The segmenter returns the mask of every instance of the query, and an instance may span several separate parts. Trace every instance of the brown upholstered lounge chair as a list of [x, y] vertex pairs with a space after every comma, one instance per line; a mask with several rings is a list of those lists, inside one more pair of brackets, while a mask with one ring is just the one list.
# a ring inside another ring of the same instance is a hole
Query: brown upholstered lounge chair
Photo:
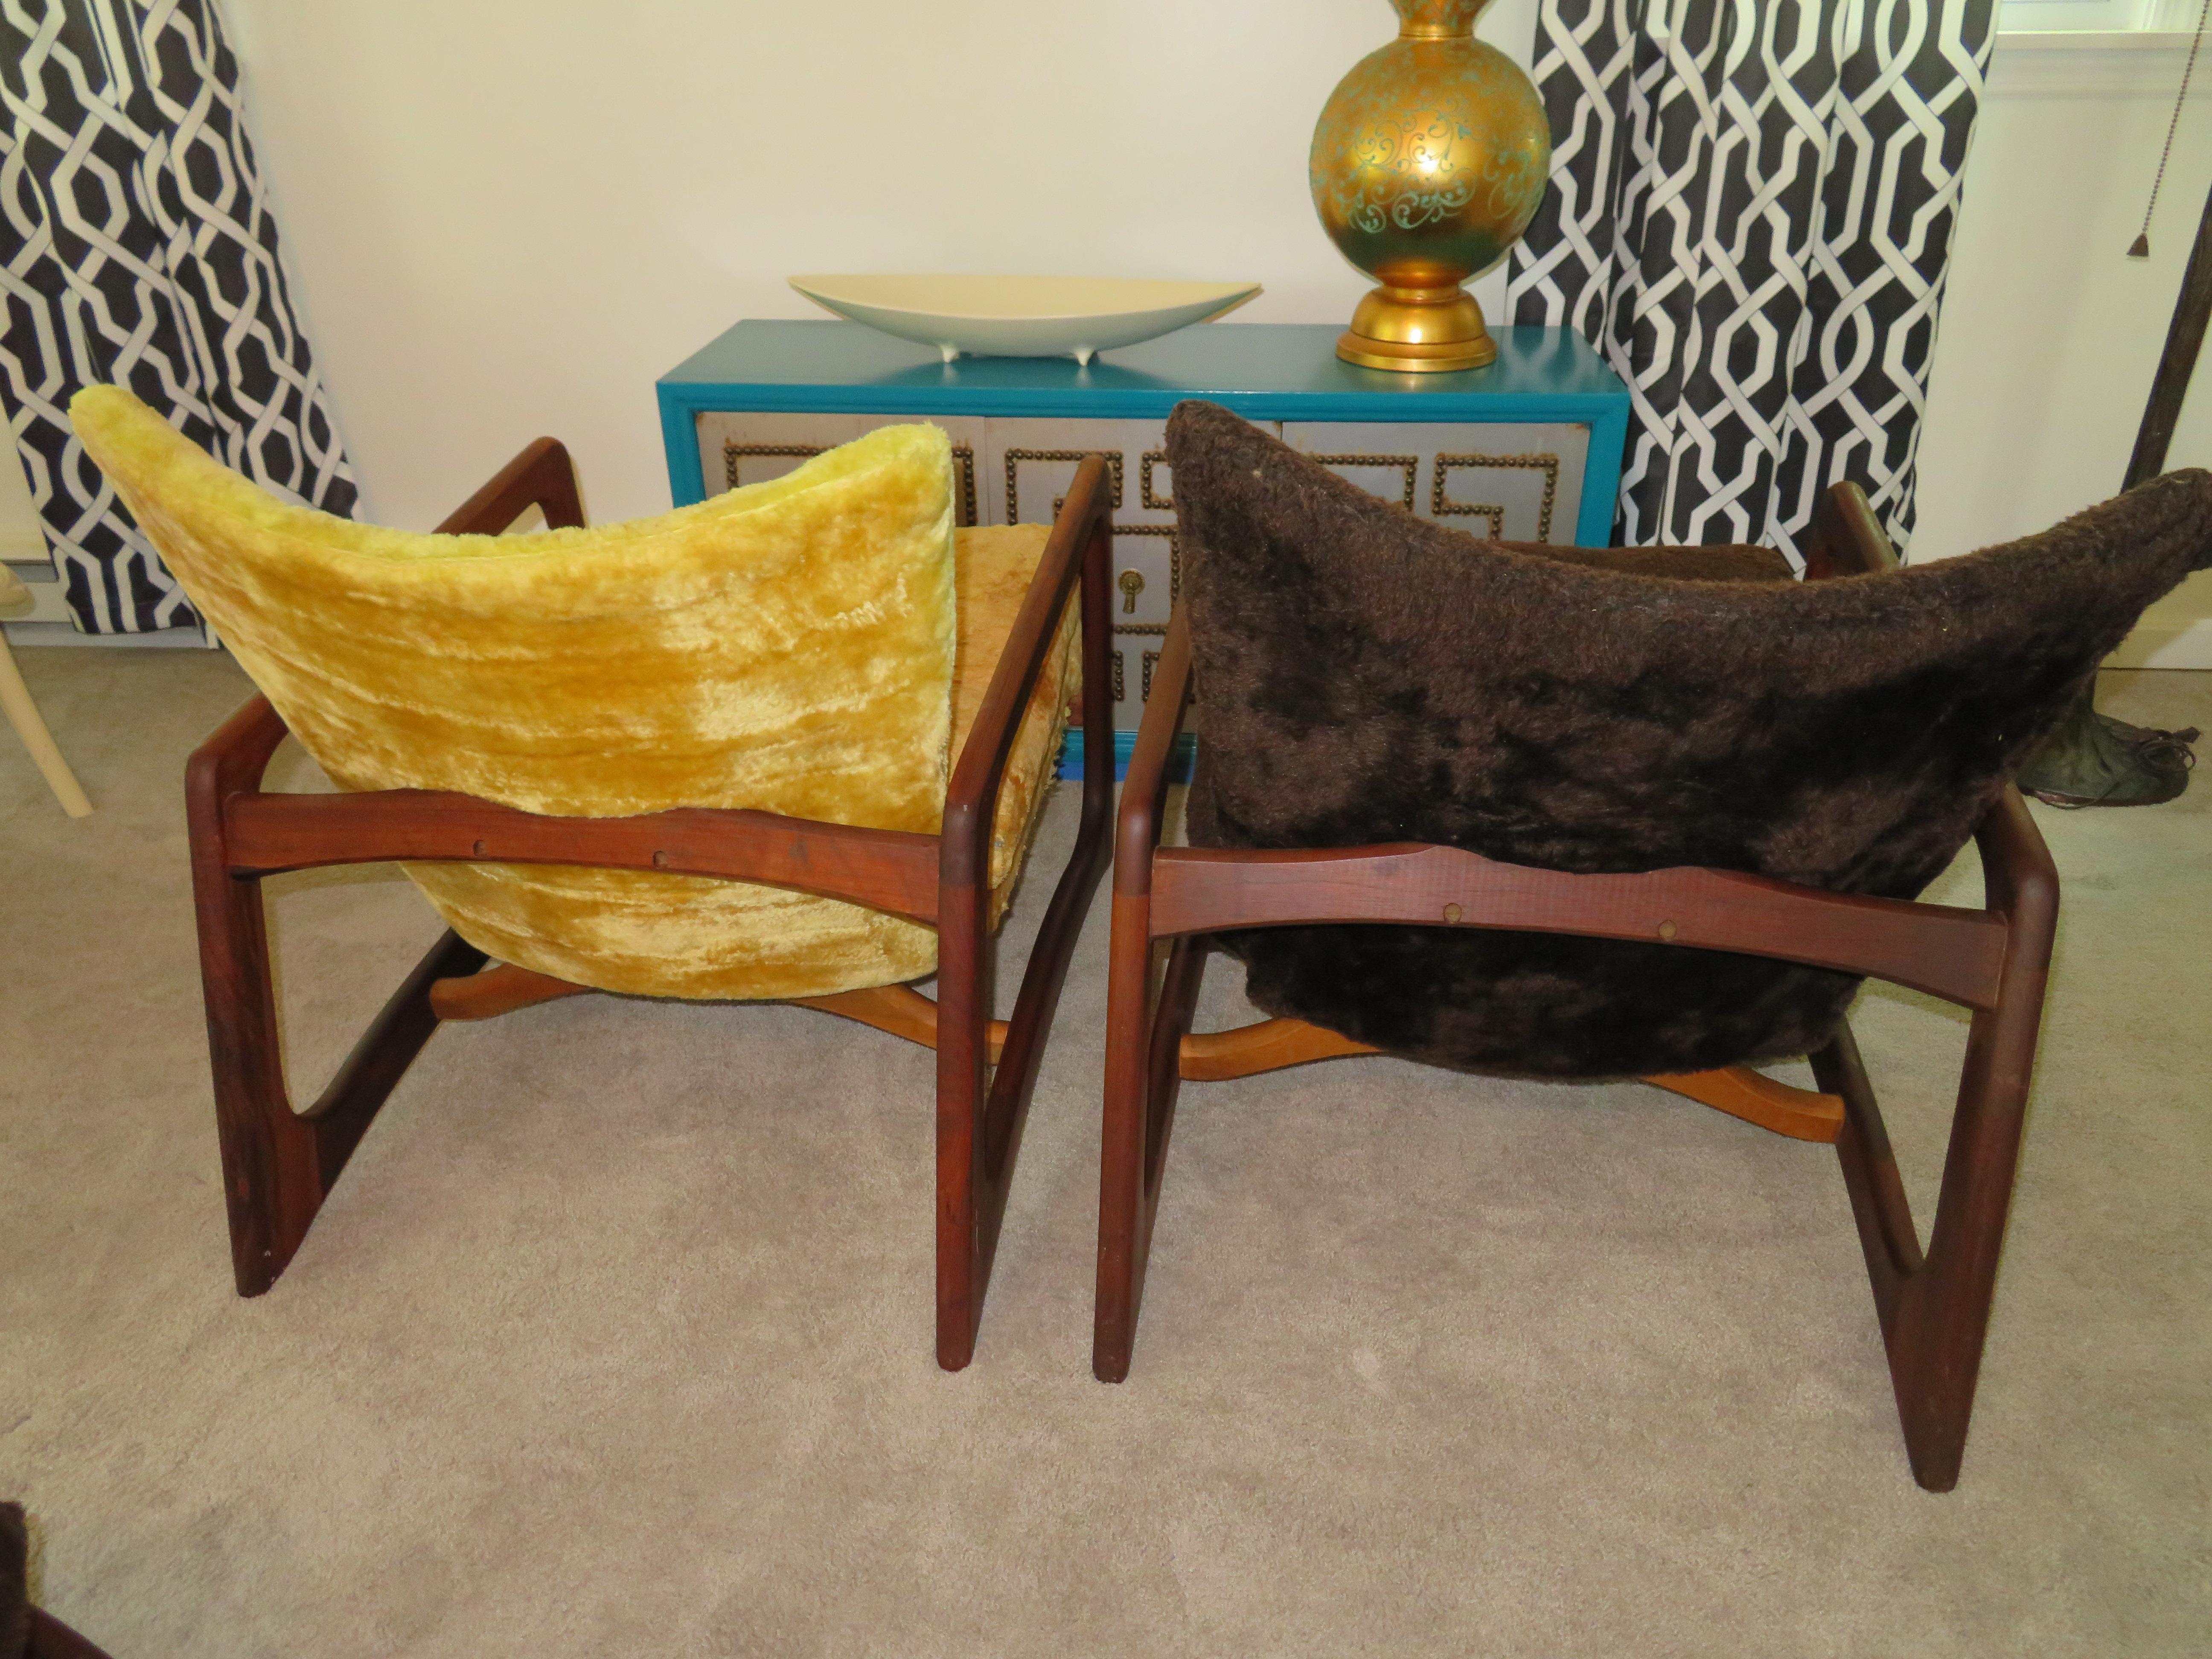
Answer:
[[[261, 778], [289, 727], [268, 696], [256, 696], [193, 754], [187, 779], [190, 839], [224, 1180], [238, 1291], [258, 1295], [281, 1274], [381, 1104], [442, 1019], [481, 1018], [593, 988], [635, 989], [620, 978], [597, 986], [504, 962], [487, 968], [487, 951], [448, 931], [400, 986], [313, 1105], [292, 1109], [280, 1052], [261, 890], [267, 875], [325, 866], [403, 860], [436, 902], [441, 870], [491, 885], [589, 885], [596, 871], [714, 878], [690, 889], [708, 906], [728, 882], [841, 900], [866, 912], [848, 933], [896, 936], [915, 961], [912, 922], [934, 929], [938, 1000], [879, 978], [824, 995], [706, 989], [692, 994], [785, 999], [866, 1023], [937, 1050], [937, 1357], [950, 1370], [969, 1361], [1024, 1118], [1079, 925], [1108, 860], [1113, 748], [1106, 702], [1089, 699], [1081, 830], [1052, 898], [1009, 1022], [993, 1022], [994, 933], [1058, 749], [1072, 605], [1079, 603], [1079, 663], [1091, 684], [1103, 683], [1110, 504], [1101, 462], [1080, 468], [1024, 590], [1000, 570], [994, 623], [1006, 632], [963, 656], [952, 681], [951, 770], [937, 832], [862, 827], [763, 811], [702, 805], [600, 817], [532, 811], [450, 789], [376, 787], [333, 794], [270, 794]], [[224, 526], [193, 490], [224, 495], [223, 480], [200, 478], [163, 495], [162, 474], [121, 447], [126, 440], [161, 447], [137, 416], [107, 406], [76, 415], [114, 422], [99, 453], [187, 585], [217, 598], [216, 617], [265, 618], [270, 595], [305, 592], [284, 552], [246, 554], [256, 514], [295, 538], [331, 538], [341, 599], [387, 578], [346, 550], [341, 534], [247, 501], [239, 543], [224, 556]], [[497, 536], [535, 507], [552, 530], [584, 525], [575, 477], [562, 446], [538, 440], [438, 527], [441, 536]], [[608, 556], [632, 561], [609, 580], [603, 559], [576, 621], [580, 637], [612, 611], [622, 631], [632, 574], [654, 574], [632, 543]], [[320, 731], [387, 730], [348, 704], [353, 684], [343, 672], [310, 683]], [[439, 719], [435, 652], [384, 706]], [[908, 521], [951, 523], [947, 495], [896, 504]], [[401, 572], [420, 615], [443, 617], [437, 585]], [[450, 556], [460, 580], [502, 559], [507, 544]], [[1026, 806], [1000, 813], [1018, 743]], [[662, 659], [713, 655], [695, 626]], [[274, 648], [255, 659], [281, 678], [299, 653]], [[396, 567], [445, 557], [434, 549], [401, 548]], [[568, 927], [589, 968], [590, 918]], [[671, 526], [720, 510], [711, 503], [671, 517]], [[473, 682], [506, 672], [495, 651]], [[224, 628], [234, 648], [248, 635], [242, 619]], [[649, 743], [635, 762], [643, 770], [662, 760]], [[535, 557], [565, 556], [557, 536]]]
[[[1492, 678], [1493, 693], [1528, 701], [1503, 718], [1455, 704], [1425, 750], [1422, 676], [1399, 668], [1404, 638], [1442, 599], [1425, 590], [1373, 631], [1384, 645], [1316, 661], [1395, 604], [1385, 574], [1365, 601], [1346, 592], [1368, 577], [1340, 544], [1365, 535], [1378, 562], [1409, 542], [1449, 563], [1440, 529], [1384, 522], [1341, 484], [1218, 411], [1186, 404], [1169, 429], [1189, 603], [1196, 606], [1200, 773], [1192, 787], [1192, 847], [1160, 846], [1169, 758], [1194, 700], [1194, 620], [1177, 609], [1119, 808], [1114, 886], [1094, 1369], [1103, 1381], [1127, 1376], [1178, 1086], [1334, 1057], [1389, 1051], [1483, 1070], [1561, 1077], [1624, 1075], [1613, 1055], [1661, 1051], [1685, 1024], [1674, 981], [1726, 974], [1753, 1015], [1700, 1031], [1682, 1052], [1719, 1056], [1645, 1079], [1784, 1135], [1836, 1145], [1873, 1285], [1912, 1470], [1923, 1487], [1949, 1490], [1960, 1470], [2018, 1153], [2058, 902], [2052, 860], [2004, 768], [2074, 690], [2142, 604], [2204, 556], [2211, 483], [2200, 474], [2162, 481], [2163, 497], [2100, 509], [2044, 539], [2077, 562], [2160, 541], [2164, 562], [2051, 652], [2021, 729], [1995, 733], [1945, 716], [1901, 744], [1964, 746], [1982, 769], [1957, 823], [1979, 843], [1987, 897], [1977, 911], [1871, 894], [1882, 884], [1916, 893], [1932, 870], [1839, 890], [1614, 850], [1583, 858], [1583, 874], [1491, 859], [1462, 847], [1356, 834], [1362, 811], [1395, 823], [1407, 806], [1373, 793], [1417, 790], [1466, 758], [1451, 748], [1471, 728], [1488, 775], [1523, 775], [1528, 795], [1454, 802], [1468, 841], [1522, 835], [1557, 801], [1605, 828], [1609, 799], [1633, 797], [1636, 769], [1669, 738], [1616, 769], [1558, 767], [1542, 746], [1594, 705], [1535, 668]], [[1894, 981], [1970, 1009], [1972, 1024], [1933, 1237], [1923, 1252], [1843, 1006], [1863, 975]], [[1924, 574], [1900, 572], [1863, 495], [1839, 484], [1820, 502], [1807, 577], [1908, 583], [1940, 654], [1947, 623]], [[1377, 993], [1376, 963], [1423, 959], [1424, 939], [1491, 951], [1530, 1041], [1516, 1054], [1508, 1022], [1486, 1027], [1407, 975]], [[1254, 1001], [1279, 1016], [1228, 1033], [1189, 1034], [1205, 958], [1216, 947], [1246, 957]], [[1605, 592], [1544, 560], [1521, 560], [1488, 590], [1503, 610], [1524, 577], [1583, 612], [1527, 606], [1506, 627], [1589, 626]], [[1321, 833], [1289, 844], [1251, 826], [1298, 817], [1283, 800], [1362, 744], [1389, 757], [1304, 813]], [[1227, 769], [1219, 734], [1279, 739], [1300, 703], [1368, 709], [1364, 732], [1309, 725], [1260, 761], [1237, 755], [1233, 785], [1210, 785], [1207, 769]], [[1649, 629], [1652, 613], [1724, 611], [1726, 597], [1704, 584], [1625, 586], [1615, 595], [1663, 659], [1667, 626]], [[1728, 734], [1703, 729], [1711, 706], [1691, 699], [1666, 713], [1688, 752], [1709, 740], [1717, 764], [1681, 804], [1692, 811], [1729, 774]], [[1870, 815], [1876, 845], [1886, 803], [1842, 780], [1814, 800], [1811, 823]], [[1809, 1051], [1818, 1091], [1792, 1089], [1728, 1060]], [[1820, 690], [1879, 714], [1891, 681], [1842, 663]], [[1638, 678], [1606, 660], [1583, 677], [1634, 690], [1633, 720], [1670, 693], [1663, 672]], [[1743, 550], [1683, 550], [1702, 578], [1739, 576]], [[1847, 723], [1837, 743], [1887, 764], [1901, 744]], [[1585, 990], [1595, 1016], [1543, 1009], [1544, 986]], [[1662, 570], [1670, 550], [1610, 556], [1620, 571]], [[1640, 974], [1659, 1006], [1645, 1030], [1633, 1003]], [[1754, 1018], [1767, 984], [1801, 1005]], [[1345, 687], [1382, 653], [1381, 690]], [[1920, 853], [1948, 862], [1940, 837]]]

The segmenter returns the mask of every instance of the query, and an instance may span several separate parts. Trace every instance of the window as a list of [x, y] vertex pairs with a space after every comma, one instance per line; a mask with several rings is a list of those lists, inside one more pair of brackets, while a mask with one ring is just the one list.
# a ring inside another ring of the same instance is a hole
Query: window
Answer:
[[2203, 0], [2001, 0], [1998, 24], [2000, 33], [2195, 33]]

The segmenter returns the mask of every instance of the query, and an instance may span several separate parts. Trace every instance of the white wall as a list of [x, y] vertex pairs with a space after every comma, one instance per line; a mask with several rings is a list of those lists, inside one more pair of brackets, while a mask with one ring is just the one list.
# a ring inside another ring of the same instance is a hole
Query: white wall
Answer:
[[[2170, 118], [2185, 53], [2174, 46], [2099, 48], [2017, 36], [2000, 40], [1969, 165], [1946, 307], [1942, 318], [1922, 448], [1916, 558], [1954, 555], [2033, 531], [2117, 491], [2124, 476], [2212, 175], [2212, 78], [2201, 63], [2162, 188], [2148, 260], [2129, 259]], [[2141, 662], [2159, 647], [2166, 665], [2212, 668], [2212, 628], [2195, 629], [2197, 618], [2212, 617], [2212, 583], [2200, 576], [2158, 609], [2118, 660]], [[2166, 460], [2169, 467], [2212, 465], [2212, 352], [2200, 364]]]
[[[801, 5], [740, 0], [224, 0], [292, 270], [374, 516], [427, 528], [526, 440], [545, 431], [575, 452], [595, 518], [644, 514], [668, 505], [653, 392], [655, 378], [742, 317], [821, 316], [782, 279], [808, 270], [966, 270], [1262, 280], [1267, 290], [1238, 320], [1346, 321], [1366, 284], [1318, 229], [1304, 179], [1312, 125], [1335, 81], [1396, 29], [1385, 0], [860, 0]], [[1534, 0], [1498, 0], [1481, 30], [1526, 64]]]
[[[1239, 319], [1340, 322], [1366, 285], [1321, 234], [1305, 191], [1304, 158], [1313, 121], [1334, 81], [1394, 31], [1385, 0], [969, 0], [927, 7], [900, 0], [808, 5], [716, 0], [224, 0], [291, 270], [374, 518], [427, 528], [529, 437], [552, 432], [575, 450], [595, 517], [650, 514], [668, 502], [652, 388], [655, 378], [739, 317], [818, 315], [782, 283], [793, 270], [913, 269], [1259, 278], [1268, 289]], [[2212, 100], [2191, 99], [2147, 263], [2125, 260], [2181, 68], [2179, 51], [2055, 53], [2002, 41], [1969, 175], [1924, 434], [1918, 557], [1953, 554], [2035, 528], [2112, 492], [2122, 474], [2212, 167]], [[1482, 33], [1526, 64], [1534, 0], [1498, 0]], [[2212, 463], [2212, 396], [2187, 410], [2171, 464]], [[2193, 591], [2168, 608], [2169, 635], [2212, 611]], [[1496, 316], [1502, 278], [1479, 289]]]

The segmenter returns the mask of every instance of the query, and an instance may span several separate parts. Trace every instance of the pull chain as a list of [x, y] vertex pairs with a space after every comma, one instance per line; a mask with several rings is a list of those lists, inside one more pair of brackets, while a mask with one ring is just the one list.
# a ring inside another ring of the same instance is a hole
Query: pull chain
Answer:
[[2212, 0], [2204, 0], [2184, 71], [2173, 114], [2162, 150], [2141, 232], [2127, 252], [2128, 258], [2148, 258], [2149, 254], [2148, 232], [2181, 115], [2185, 106], [2191, 79], [2204, 33], [2208, 15], [2212, 15]]

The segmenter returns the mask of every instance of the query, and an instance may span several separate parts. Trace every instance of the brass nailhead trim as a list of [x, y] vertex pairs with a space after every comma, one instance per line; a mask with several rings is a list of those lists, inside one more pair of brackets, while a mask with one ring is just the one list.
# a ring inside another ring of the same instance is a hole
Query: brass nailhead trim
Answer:
[[744, 444], [732, 441], [724, 445], [726, 487], [732, 489], [741, 487], [740, 462], [744, 457], [777, 457], [809, 459], [824, 453], [824, 446]]
[[960, 501], [957, 524], [962, 527], [976, 527], [980, 523], [975, 459], [972, 447], [964, 442], [952, 445], [951, 453], [956, 463], [959, 482]]
[[1106, 450], [1082, 451], [1011, 448], [1005, 453], [1006, 524], [1011, 525], [1019, 522], [1018, 480], [1019, 463], [1024, 460], [1053, 460], [1080, 462], [1095, 453], [1107, 459], [1111, 476], [1111, 507], [1117, 511], [1122, 506], [1124, 471], [1122, 453]]
[[[1116, 635], [1162, 638], [1170, 631], [1164, 624], [1116, 624], [1112, 631]], [[1125, 659], [1123, 651], [1118, 648], [1113, 651], [1113, 693], [1111, 701], [1119, 704], [1126, 696]], [[1162, 653], [1155, 651], [1143, 652], [1143, 695], [1148, 697], [1152, 670]]]
[[[742, 444], [732, 441], [724, 443], [726, 487], [734, 489], [741, 486], [740, 463], [744, 457], [778, 457], [809, 459], [825, 453], [826, 446]], [[975, 468], [972, 446], [958, 442], [951, 447], [957, 477], [956, 526], [973, 528], [978, 525]]]
[[1541, 469], [1545, 475], [1536, 541], [1549, 542], [1560, 463], [1557, 454], [1489, 455], [1478, 453], [1438, 454], [1435, 458], [1431, 501], [1431, 515], [1440, 519], [1453, 515], [1484, 516], [1490, 521], [1490, 539], [1502, 539], [1504, 507], [1488, 504], [1465, 504], [1449, 501], [1446, 495], [1448, 475], [1455, 467]]
[[1142, 526], [1116, 525], [1114, 531], [1115, 537], [1141, 536], [1164, 538], [1168, 541], [1170, 570], [1170, 603], [1179, 599], [1181, 589], [1181, 560], [1178, 527], [1174, 526]]
[[1158, 497], [1154, 494], [1153, 479], [1155, 465], [1167, 462], [1166, 453], [1163, 450], [1142, 453], [1140, 459], [1140, 502], [1144, 508], [1158, 511], [1173, 511], [1175, 507], [1172, 497]]
[[1416, 480], [1419, 461], [1418, 455], [1313, 453], [1308, 459], [1327, 466], [1353, 465], [1401, 468], [1405, 475], [1401, 505], [1410, 512], [1414, 507]]

